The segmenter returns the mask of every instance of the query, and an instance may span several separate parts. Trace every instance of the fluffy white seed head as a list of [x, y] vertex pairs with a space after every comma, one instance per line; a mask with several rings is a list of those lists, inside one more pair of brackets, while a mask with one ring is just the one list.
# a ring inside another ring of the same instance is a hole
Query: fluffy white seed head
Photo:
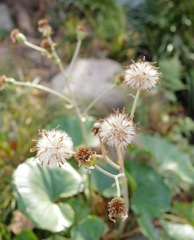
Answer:
[[158, 71], [158, 69], [154, 64], [153, 62], [149, 62], [142, 60], [137, 61], [139, 62], [131, 62], [133, 63], [129, 65], [125, 71], [125, 77], [124, 82], [132, 88], [135, 89], [145, 90], [149, 90], [155, 87], [158, 82], [159, 84], [159, 80], [161, 75]]
[[37, 152], [36, 158], [38, 158], [42, 165], [46, 164], [52, 166], [52, 167], [57, 166], [61, 167], [66, 161], [68, 159], [72, 156], [73, 152], [73, 144], [72, 140], [68, 135], [66, 132], [59, 131], [57, 127], [55, 130], [47, 131], [45, 130], [39, 131], [39, 135], [42, 137], [38, 140], [33, 140], [37, 143], [36, 144], [31, 150], [31, 152]]
[[122, 148], [126, 148], [129, 144], [130, 145], [135, 135], [136, 126], [130, 119], [129, 115], [124, 112], [125, 111], [119, 112], [119, 110], [116, 110], [115, 112], [108, 117], [104, 119], [101, 119], [100, 129], [99, 127], [98, 135], [103, 144], [113, 147], [117, 147], [118, 146]]

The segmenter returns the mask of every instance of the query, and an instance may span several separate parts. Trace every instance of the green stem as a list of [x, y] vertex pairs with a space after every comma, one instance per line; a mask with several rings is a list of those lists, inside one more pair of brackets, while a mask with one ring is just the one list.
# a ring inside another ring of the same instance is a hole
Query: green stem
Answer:
[[136, 94], [132, 109], [131, 111], [130, 118], [133, 119], [134, 117], [135, 112], [137, 105], [140, 94], [140, 89], [138, 89]]
[[[11, 79], [10, 83], [14, 84], [15, 85], [21, 86], [30, 87], [36, 88], [50, 93], [55, 95], [71, 104], [71, 100], [62, 94], [52, 89], [42, 85], [30, 82], [20, 82], [13, 79]], [[7, 82], [9, 82], [9, 77], [8, 80]]]
[[[65, 83], [66, 85], [72, 100], [72, 103], [75, 109], [80, 125], [84, 140], [85, 144], [88, 145], [87, 133], [86, 130], [81, 113], [79, 108], [75, 97], [71, 89], [70, 85], [68, 81], [69, 74], [71, 71], [74, 65], [76, 59], [78, 55], [81, 44], [81, 40], [78, 40], [74, 54], [71, 62], [66, 72], [65, 71], [62, 64], [60, 59], [54, 47], [53, 48], [53, 55], [57, 62], [60, 70], [65, 81]], [[49, 38], [50, 42], [51, 41], [53, 40]]]
[[83, 112], [82, 115], [85, 116], [93, 106], [97, 103], [99, 99], [103, 97], [108, 91], [112, 90], [115, 86], [116, 85], [112, 85], [110, 86], [99, 94], [86, 108]]
[[25, 45], [31, 48], [41, 52], [43, 53], [47, 53], [47, 51], [45, 49], [38, 46], [34, 44], [33, 44], [30, 42], [26, 40], [24, 42]]
[[[123, 181], [122, 185], [123, 187], [123, 196], [125, 203], [125, 213], [126, 217], [128, 215], [129, 205], [129, 201], [128, 186], [126, 181]], [[120, 147], [118, 146], [116, 147], [118, 159], [120, 164], [120, 173], [124, 175], [125, 177], [125, 172], [123, 158]]]
[[106, 155], [106, 157], [105, 157], [102, 155], [97, 155], [96, 153], [95, 157], [97, 158], [104, 159], [109, 165], [118, 170], [120, 169], [120, 166], [115, 163]]

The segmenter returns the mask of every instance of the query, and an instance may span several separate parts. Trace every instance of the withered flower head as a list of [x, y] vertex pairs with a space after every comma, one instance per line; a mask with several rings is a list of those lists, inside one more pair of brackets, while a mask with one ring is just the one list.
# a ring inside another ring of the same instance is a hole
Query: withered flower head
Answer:
[[82, 165], [86, 167], [87, 168], [93, 167], [96, 163], [96, 161], [94, 157], [93, 153], [89, 147], [85, 146], [82, 146], [78, 148], [74, 155], [76, 160], [79, 164], [80, 165]]
[[95, 134], [93, 135], [97, 135], [100, 127], [100, 123], [96, 123], [92, 126], [94, 127], [90, 130]]
[[142, 90], [149, 90], [155, 87], [156, 84], [159, 83], [159, 78], [160, 80], [161, 73], [158, 72], [158, 67], [154, 66], [155, 63], [151, 62], [147, 62], [143, 57], [143, 59], [136, 62], [132, 61], [132, 64], [131, 64], [126, 68], [125, 73], [125, 78], [124, 82], [132, 88]]
[[7, 77], [5, 75], [1, 75], [3, 76], [0, 76], [0, 90], [2, 90], [6, 87], [7, 83], [6, 81]]
[[117, 75], [116, 74], [115, 80], [115, 84], [118, 86], [124, 82], [124, 75], [125, 74], [121, 73]]
[[24, 34], [21, 33], [19, 29], [16, 28], [12, 30], [10, 34], [10, 37], [13, 43], [18, 42], [16, 41], [20, 42], [24, 42], [26, 40], [26, 36], [25, 38]]
[[43, 36], [47, 37], [51, 35], [52, 31], [52, 28], [48, 22], [48, 20], [44, 19], [42, 19], [38, 21], [38, 27], [39, 33], [40, 31], [43, 35]]
[[68, 159], [72, 156], [73, 152], [73, 144], [72, 140], [68, 135], [66, 132], [59, 131], [57, 127], [56, 129], [49, 131], [43, 130], [39, 131], [39, 135], [41, 138], [37, 140], [32, 140], [36, 143], [35, 146], [29, 151], [33, 152], [37, 152], [36, 158], [40, 161], [42, 165], [47, 164], [45, 165], [49, 165], [52, 167], [57, 166], [61, 167], [66, 161]]
[[113, 147], [120, 147], [123, 149], [130, 145], [136, 134], [135, 135], [136, 126], [130, 118], [130, 116], [124, 112], [124, 110], [123, 109], [120, 113], [119, 109], [115, 110], [114, 109], [114, 114], [112, 114], [108, 117], [104, 119], [101, 119], [101, 123], [98, 131], [98, 135], [102, 142], [106, 145]]
[[85, 26], [78, 26], [76, 32], [77, 30], [77, 38], [81, 40], [83, 40], [88, 34], [87, 30]]
[[113, 222], [117, 222], [112, 218], [120, 218], [124, 219], [125, 217], [125, 202], [123, 198], [121, 197], [117, 197], [113, 198], [108, 204], [108, 207], [109, 215], [108, 215], [111, 221], [112, 220]]
[[52, 42], [47, 39], [43, 39], [45, 40], [42, 40], [41, 45], [41, 47], [48, 51], [49, 53], [52, 52]]

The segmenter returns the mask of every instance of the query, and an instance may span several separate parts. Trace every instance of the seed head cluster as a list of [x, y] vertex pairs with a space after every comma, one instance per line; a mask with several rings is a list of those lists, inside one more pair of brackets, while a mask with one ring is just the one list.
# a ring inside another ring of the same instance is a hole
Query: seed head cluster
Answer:
[[153, 62], [148, 62], [143, 59], [136, 62], [133, 62], [126, 68], [125, 73], [125, 78], [124, 82], [132, 88], [135, 89], [145, 90], [149, 90], [155, 87], [156, 84], [160, 82], [159, 81], [161, 74], [158, 72], [158, 68], [156, 66], [155, 67]]
[[35, 145], [31, 150], [31, 152], [37, 152], [36, 158], [40, 161], [42, 165], [48, 165], [52, 167], [57, 166], [61, 167], [66, 161], [68, 159], [72, 156], [73, 152], [73, 144], [72, 140], [68, 135], [66, 132], [59, 131], [57, 127], [55, 130], [48, 131], [44, 130], [39, 131], [39, 136], [42, 137], [38, 140], [32, 140], [36, 143]]
[[98, 131], [98, 135], [103, 144], [106, 145], [113, 147], [120, 147], [124, 149], [129, 145], [130, 145], [135, 135], [136, 125], [133, 123], [128, 114], [125, 114], [124, 110], [123, 109], [120, 113], [119, 109], [118, 109], [114, 111], [114, 114], [112, 114], [108, 117], [100, 120], [100, 126]]
[[108, 207], [109, 215], [108, 215], [111, 221], [112, 220], [114, 223], [115, 221], [114, 217], [115, 218], [124, 218], [125, 212], [125, 202], [122, 197], [116, 197], [114, 198], [108, 203]]
[[89, 148], [85, 146], [82, 146], [78, 148], [74, 155], [76, 160], [79, 164], [80, 165], [82, 165], [86, 167], [87, 168], [89, 168], [95, 165], [96, 161], [93, 155], [93, 153], [90, 148]]

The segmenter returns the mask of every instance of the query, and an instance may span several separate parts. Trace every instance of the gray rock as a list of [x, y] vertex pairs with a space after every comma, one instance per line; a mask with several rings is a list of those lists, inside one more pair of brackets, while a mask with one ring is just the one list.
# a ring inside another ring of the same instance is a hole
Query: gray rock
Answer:
[[[90, 58], [92, 59], [79, 59], [77, 60], [73, 69], [70, 81], [70, 85], [72, 90], [76, 97], [79, 101], [83, 101], [89, 103], [105, 90], [111, 86], [114, 80], [115, 75], [119, 73], [123, 70], [122, 66], [117, 62], [113, 60], [109, 59], [96, 59]], [[126, 94], [122, 88], [118, 87], [113, 89], [109, 91], [95, 104], [95, 109], [110, 110], [117, 107], [121, 108], [125, 106], [126, 100]], [[65, 82], [64, 82], [62, 74], [57, 74], [51, 81], [52, 87], [56, 90], [61, 92], [65, 89], [66, 92], [67, 90], [65, 87]]]
[[9, 31], [13, 29], [14, 28], [14, 24], [12, 19], [11, 16], [10, 11], [6, 4], [2, 3], [0, 5], [0, 29], [2, 29], [6, 31]]

